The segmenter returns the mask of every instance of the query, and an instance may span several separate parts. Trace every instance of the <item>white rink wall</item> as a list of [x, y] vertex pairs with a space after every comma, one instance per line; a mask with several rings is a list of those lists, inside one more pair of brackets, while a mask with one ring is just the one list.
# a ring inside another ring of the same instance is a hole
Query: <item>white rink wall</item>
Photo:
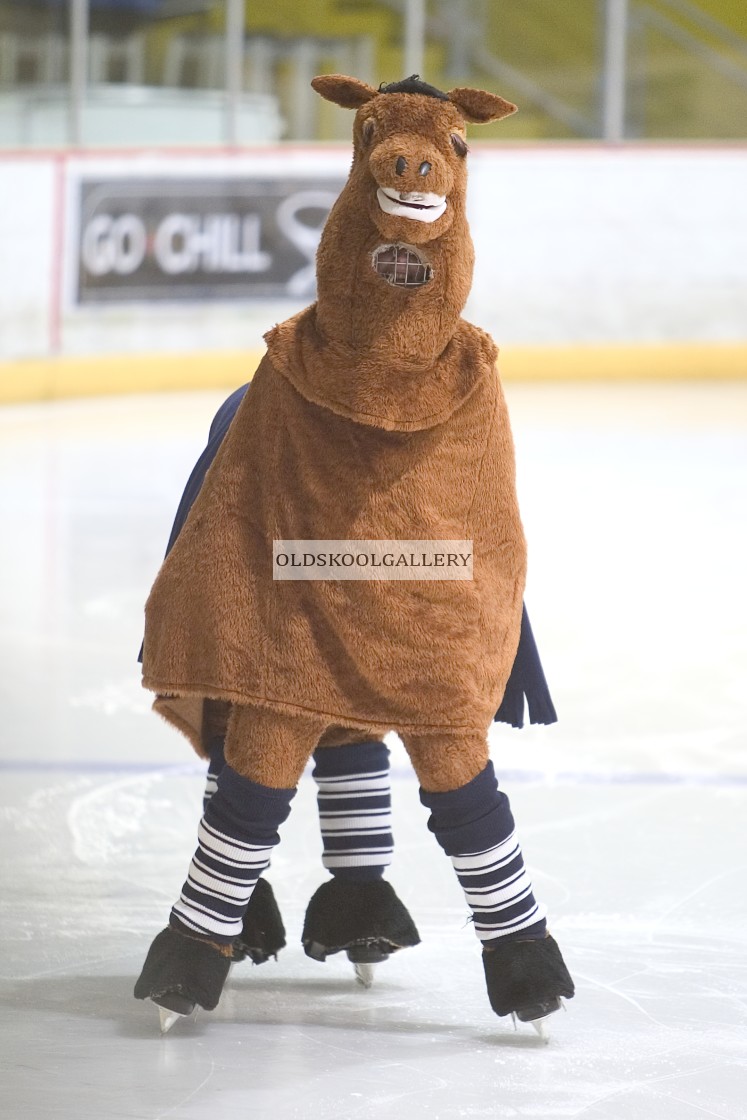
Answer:
[[[0, 392], [5, 360], [59, 356], [236, 350], [261, 347], [263, 331], [312, 300], [314, 248], [325, 207], [347, 177], [349, 147], [297, 148], [288, 145], [235, 153], [0, 154]], [[747, 329], [747, 147], [482, 146], [471, 153], [470, 220], [477, 258], [474, 286], [466, 316], [491, 332], [500, 345], [744, 343]], [[142, 283], [131, 285], [134, 259], [159, 252], [172, 270]], [[318, 207], [311, 225], [302, 210], [284, 205], [296, 190]], [[127, 218], [106, 216], [110, 201], [138, 211]], [[208, 260], [212, 271], [204, 293], [197, 281]], [[81, 276], [88, 265], [96, 274], [88, 290]], [[274, 260], [274, 252], [295, 255], [295, 264]], [[256, 293], [256, 284], [271, 273], [276, 280]], [[153, 206], [161, 208], [156, 226], [147, 226]], [[192, 219], [190, 197], [201, 215]], [[240, 200], [243, 218], [232, 217]]]
[[583, 148], [540, 148], [474, 153], [470, 217], [478, 257], [469, 314], [503, 342], [520, 344], [741, 342], [747, 338], [747, 149]]

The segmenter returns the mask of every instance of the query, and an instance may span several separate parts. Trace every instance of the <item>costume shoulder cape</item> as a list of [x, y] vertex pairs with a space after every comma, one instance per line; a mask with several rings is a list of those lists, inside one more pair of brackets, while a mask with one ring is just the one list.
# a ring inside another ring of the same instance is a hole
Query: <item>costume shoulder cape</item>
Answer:
[[[205, 698], [324, 713], [336, 721], [394, 726], [468, 726], [501, 708], [508, 721], [520, 724], [525, 690], [530, 690], [530, 718], [555, 719], [527, 619], [521, 630], [529, 658], [515, 658], [521, 618], [522, 565], [509, 573], [499, 556], [513, 540], [521, 544], [521, 527], [511, 499], [513, 459], [500, 387], [480, 332], [466, 332], [460, 344], [471, 353], [480, 375], [460, 384], [461, 398], [451, 412], [451, 423], [422, 426], [424, 415], [404, 417], [408, 429], [391, 428], [392, 414], [379, 425], [359, 420], [314, 400], [302, 373], [291, 377], [272, 347], [248, 389], [235, 393], [216, 419], [210, 444], [187, 487], [167, 556], [147, 604], [143, 683], [159, 694], [159, 709], [200, 747], [201, 704]], [[417, 537], [429, 539], [475, 537], [475, 580], [470, 584], [395, 584], [272, 581], [272, 540]], [[521, 679], [505, 690], [513, 663], [521, 667]]]

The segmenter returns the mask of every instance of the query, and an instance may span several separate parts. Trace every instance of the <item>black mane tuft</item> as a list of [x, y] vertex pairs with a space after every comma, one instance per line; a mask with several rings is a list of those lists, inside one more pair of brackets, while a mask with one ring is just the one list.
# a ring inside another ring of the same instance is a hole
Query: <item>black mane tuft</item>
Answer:
[[382, 83], [377, 92], [385, 94], [395, 93], [418, 94], [436, 98], [441, 100], [448, 101], [448, 94], [422, 81], [417, 73], [401, 81], [387, 84]]

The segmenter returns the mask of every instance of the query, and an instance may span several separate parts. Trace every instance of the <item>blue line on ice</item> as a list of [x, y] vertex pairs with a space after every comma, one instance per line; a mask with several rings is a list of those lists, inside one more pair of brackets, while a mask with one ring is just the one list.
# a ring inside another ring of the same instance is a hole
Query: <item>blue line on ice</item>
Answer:
[[[502, 769], [499, 776], [502, 782], [531, 784], [538, 783], [573, 785], [595, 784], [610, 785], [685, 785], [708, 786], [747, 786], [747, 774], [714, 772], [660, 771], [553, 771], [510, 769]], [[186, 763], [75, 760], [13, 759], [0, 761], [0, 773], [52, 773], [57, 772], [87, 774], [135, 773], [167, 773], [178, 775], [203, 774], [207, 764], [198, 762]], [[395, 766], [391, 770], [392, 779], [414, 779], [414, 772], [408, 768]]]

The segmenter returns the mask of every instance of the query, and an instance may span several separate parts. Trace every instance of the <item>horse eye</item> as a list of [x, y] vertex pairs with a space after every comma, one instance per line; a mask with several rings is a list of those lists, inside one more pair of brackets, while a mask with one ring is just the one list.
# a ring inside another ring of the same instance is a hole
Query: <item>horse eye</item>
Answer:
[[364, 143], [368, 144], [373, 135], [375, 128], [374, 120], [369, 119], [364, 122], [362, 129], [362, 138]]
[[466, 156], [469, 150], [467, 143], [460, 134], [451, 134], [450, 138], [452, 145], [459, 156], [462, 157]]

